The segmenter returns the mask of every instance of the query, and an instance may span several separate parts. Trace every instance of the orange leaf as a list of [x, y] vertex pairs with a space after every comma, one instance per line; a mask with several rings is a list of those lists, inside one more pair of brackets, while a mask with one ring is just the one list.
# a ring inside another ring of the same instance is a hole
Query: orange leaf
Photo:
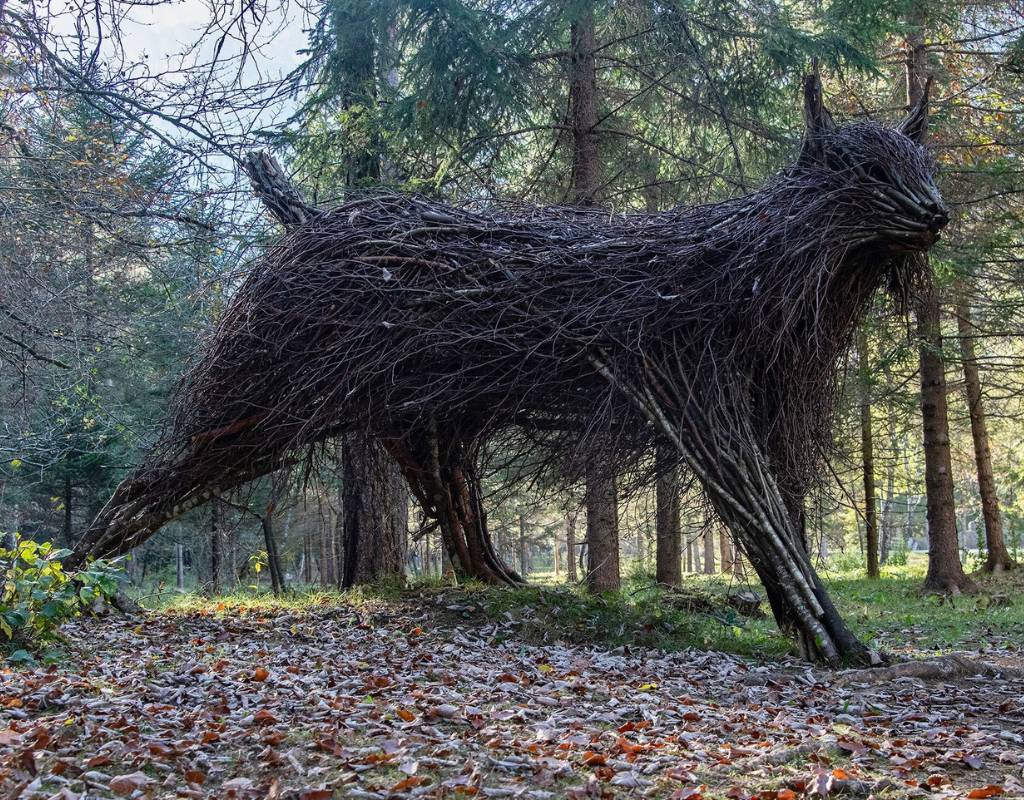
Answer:
[[1000, 785], [991, 784], [984, 787], [970, 790], [967, 795], [968, 798], [979, 798], [979, 799], [995, 797], [1004, 794], [1004, 787]]
[[254, 716], [254, 721], [258, 724], [274, 724], [279, 721], [277, 717], [267, 709], [260, 709]]
[[794, 800], [797, 794], [791, 789], [786, 788], [776, 792], [776, 796], [777, 800]]
[[257, 682], [261, 682], [266, 681], [270, 674], [268, 670], [261, 666], [257, 667], [252, 676], [252, 680]]
[[207, 777], [205, 773], [200, 770], [195, 769], [185, 770], [184, 777], [187, 782], [200, 785], [204, 783]]
[[607, 756], [589, 750], [582, 753], [582, 758], [584, 765], [591, 766], [601, 766], [606, 764], [607, 760]]
[[300, 792], [299, 795], [300, 800], [329, 800], [333, 797], [334, 793], [332, 789], [324, 788], [317, 788], [313, 789], [307, 789]]
[[398, 792], [405, 791], [409, 789], [417, 787], [427, 782], [428, 778], [421, 776], [411, 775], [399, 781], [391, 787], [390, 792]]
[[849, 775], [846, 771], [841, 768], [837, 768], [833, 770], [832, 774], [835, 779], [844, 781], [849, 779]]
[[403, 708], [399, 708], [396, 713], [403, 721], [409, 722], [413, 720], [415, 716], [412, 712], [407, 709]]

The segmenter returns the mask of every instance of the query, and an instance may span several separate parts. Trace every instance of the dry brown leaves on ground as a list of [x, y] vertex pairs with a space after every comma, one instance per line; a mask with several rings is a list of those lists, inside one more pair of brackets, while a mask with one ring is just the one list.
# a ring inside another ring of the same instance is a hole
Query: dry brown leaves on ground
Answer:
[[775, 681], [780, 664], [760, 665], [728, 655], [690, 650], [670, 654], [576, 646], [533, 646], [506, 639], [500, 625], [436, 625], [436, 609], [403, 607], [372, 615], [345, 608], [296, 613], [161, 613], [81, 622], [67, 632], [82, 651], [57, 667], [0, 673], [0, 792], [9, 797], [201, 797], [254, 798], [555, 797], [774, 798], [849, 796], [972, 798], [1024, 796], [1024, 680], [980, 677], [949, 684], [900, 679], [886, 685], [832, 685], [832, 675], [788, 663], [789, 681]]

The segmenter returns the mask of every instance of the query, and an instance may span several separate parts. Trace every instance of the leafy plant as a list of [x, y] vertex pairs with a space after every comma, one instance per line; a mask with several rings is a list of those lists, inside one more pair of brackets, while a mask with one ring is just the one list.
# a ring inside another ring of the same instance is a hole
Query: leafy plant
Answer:
[[259, 550], [249, 555], [249, 564], [255, 575], [255, 584], [248, 586], [258, 593], [260, 590], [260, 575], [263, 568], [269, 565], [267, 550]]
[[891, 566], [906, 566], [908, 562], [908, 551], [904, 545], [899, 547], [891, 552], [888, 559], [887, 564]]
[[96, 560], [83, 569], [70, 573], [64, 571], [61, 559], [70, 554], [69, 550], [55, 548], [52, 542], [37, 542], [14, 533], [4, 535], [0, 541], [0, 647], [8, 652], [8, 657], [15, 662], [32, 660], [31, 651], [57, 638], [60, 625], [78, 614], [96, 600], [113, 596], [121, 579], [114, 562]]

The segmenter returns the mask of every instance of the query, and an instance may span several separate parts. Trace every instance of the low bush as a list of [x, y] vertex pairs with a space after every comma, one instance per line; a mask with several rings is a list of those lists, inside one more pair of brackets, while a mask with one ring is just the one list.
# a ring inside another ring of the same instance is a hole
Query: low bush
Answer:
[[59, 639], [59, 626], [99, 600], [111, 598], [116, 592], [121, 578], [115, 563], [99, 560], [91, 562], [86, 568], [70, 573], [64, 571], [61, 561], [71, 551], [55, 548], [52, 542], [39, 542], [13, 534], [5, 534], [0, 541], [0, 648], [13, 662], [27, 662], [48, 645]]

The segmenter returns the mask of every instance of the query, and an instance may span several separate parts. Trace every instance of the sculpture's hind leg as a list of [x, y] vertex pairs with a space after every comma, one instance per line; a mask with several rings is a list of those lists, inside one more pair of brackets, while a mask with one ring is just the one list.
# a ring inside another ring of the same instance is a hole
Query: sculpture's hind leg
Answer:
[[500, 558], [494, 549], [487, 527], [480, 485], [471, 456], [461, 438], [441, 429], [433, 422], [425, 428], [414, 430], [400, 440], [388, 440], [385, 445], [399, 464], [414, 495], [429, 517], [437, 521], [444, 544], [459, 579], [475, 579], [494, 584], [523, 584], [522, 578]]

